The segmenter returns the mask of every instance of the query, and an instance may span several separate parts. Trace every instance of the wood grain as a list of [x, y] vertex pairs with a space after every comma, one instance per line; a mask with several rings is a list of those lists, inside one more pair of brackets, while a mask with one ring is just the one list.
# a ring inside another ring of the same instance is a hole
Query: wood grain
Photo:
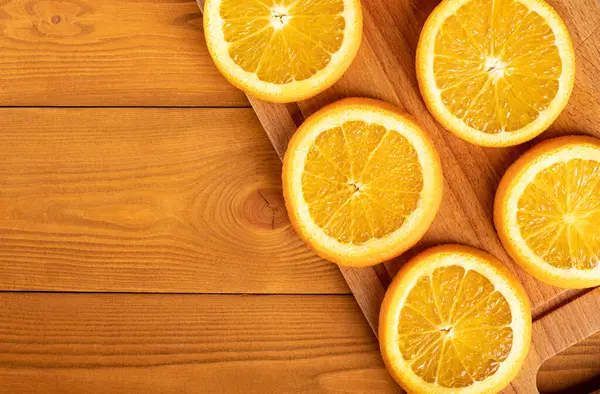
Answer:
[[386, 372], [379, 354], [377, 343], [352, 296], [279, 296], [74, 294], [35, 294], [1, 293], [0, 299], [0, 391], [7, 393], [242, 393], [360, 393], [364, 392], [395, 393], [399, 390]]
[[226, 82], [214, 66], [206, 48], [202, 28], [201, 14], [193, 0], [106, 0], [102, 1], [76, 0], [8, 0], [0, 3], [0, 45], [2, 52], [0, 63], [0, 106], [248, 106], [244, 94]]
[[[536, 391], [538, 371], [543, 363], [555, 355], [567, 350], [581, 341], [599, 332], [600, 322], [600, 315], [597, 310], [600, 303], [600, 287], [589, 291], [584, 295], [566, 304], [534, 322], [532, 332], [532, 341], [530, 350], [526, 360], [519, 374], [512, 382], [506, 393], [528, 394]], [[596, 358], [600, 358], [597, 353]]]
[[572, 394], [585, 393], [589, 393], [600, 388], [600, 333], [597, 333], [579, 343], [552, 357], [541, 365], [537, 378], [537, 387], [541, 393], [545, 393], [568, 392]]
[[251, 109], [33, 109], [0, 109], [0, 128], [4, 137], [0, 149], [0, 289], [5, 290], [33, 290], [245, 293], [349, 293], [348, 289], [335, 266], [319, 258], [302, 243], [289, 224], [281, 195], [280, 164]]

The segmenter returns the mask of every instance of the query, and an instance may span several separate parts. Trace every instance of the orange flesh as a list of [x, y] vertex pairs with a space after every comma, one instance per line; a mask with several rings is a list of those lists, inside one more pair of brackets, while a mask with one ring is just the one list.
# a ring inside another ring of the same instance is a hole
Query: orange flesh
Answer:
[[393, 130], [388, 130], [381, 126], [360, 121], [348, 121], [339, 127], [324, 131], [316, 139], [307, 156], [302, 181], [303, 194], [313, 221], [328, 235], [343, 243], [361, 244], [371, 239], [383, 237], [400, 228], [410, 214], [417, 208], [423, 186], [423, 176], [416, 151], [401, 134]]
[[223, 20], [224, 39], [229, 43], [229, 54], [235, 63], [248, 72], [256, 74], [260, 80], [271, 83], [282, 84], [308, 79], [327, 66], [331, 60], [332, 55], [340, 49], [344, 38], [345, 21], [342, 15], [344, 8], [343, 0], [222, 0], [220, 16]]
[[434, 68], [436, 85], [441, 91], [441, 98], [447, 108], [469, 126], [487, 133], [509, 132], [521, 129], [536, 119], [550, 104], [558, 92], [562, 66], [562, 62], [553, 32], [540, 15], [514, 0], [474, 0], [465, 4], [452, 16], [443, 23], [436, 38]]
[[560, 162], [538, 173], [533, 181], [526, 188], [518, 203], [517, 221], [523, 238], [534, 252], [550, 264], [558, 268], [588, 270], [597, 267], [600, 261], [600, 162], [591, 160], [573, 159], [567, 162]]
[[511, 327], [512, 317], [509, 304], [501, 293], [497, 292], [489, 280], [479, 273], [454, 265], [436, 268], [431, 276], [422, 276], [411, 290], [401, 311], [398, 330], [400, 352], [413, 371], [425, 381], [449, 388], [465, 387], [489, 377], [497, 371], [501, 362], [507, 358], [512, 348], [513, 332]]

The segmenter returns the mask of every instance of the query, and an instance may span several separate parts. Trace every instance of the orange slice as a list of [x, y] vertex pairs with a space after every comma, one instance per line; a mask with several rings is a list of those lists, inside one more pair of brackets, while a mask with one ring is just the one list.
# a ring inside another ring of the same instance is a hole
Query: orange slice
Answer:
[[420, 254], [403, 266], [386, 293], [380, 314], [379, 335], [381, 352], [388, 370], [401, 386], [409, 393], [495, 393], [505, 387], [517, 374], [525, 359], [530, 345], [531, 331], [531, 317], [529, 300], [522, 286], [506, 267], [491, 255], [470, 247], [455, 245], [445, 245], [432, 248]]
[[412, 119], [392, 106], [376, 100], [353, 98], [343, 100], [326, 107], [307, 119], [290, 141], [285, 157], [282, 176], [284, 197], [292, 225], [308, 245], [323, 257], [340, 265], [353, 266], [373, 265], [399, 255], [417, 242], [429, 227], [440, 205], [443, 183], [440, 161], [432, 141]]
[[313, 96], [329, 87], [338, 80], [350, 65], [358, 50], [362, 36], [362, 14], [360, 0], [206, 0], [204, 11], [204, 30], [209, 51], [219, 70], [230, 82], [247, 93], [268, 101], [277, 102], [299, 101]]
[[441, 124], [457, 136], [471, 143], [484, 146], [511, 146], [530, 140], [545, 130], [557, 117], [566, 105], [573, 87], [575, 70], [575, 57], [568, 31], [558, 14], [544, 0], [447, 0], [440, 3], [424, 25], [417, 49], [417, 74], [422, 95], [430, 111]]
[[499, 236], [504, 246], [513, 259], [537, 279], [556, 286], [568, 288], [579, 288], [600, 286], [600, 139], [581, 136], [568, 136], [542, 142], [519, 158], [506, 172], [497, 191], [494, 210], [494, 219]]

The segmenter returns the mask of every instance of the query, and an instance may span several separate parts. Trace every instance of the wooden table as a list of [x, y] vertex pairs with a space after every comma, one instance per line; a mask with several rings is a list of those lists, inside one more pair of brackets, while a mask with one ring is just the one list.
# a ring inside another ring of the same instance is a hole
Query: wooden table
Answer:
[[[205, 47], [200, 13], [194, 0], [103, 0], [14, 0], [0, 4], [0, 107], [0, 291], [0, 393], [186, 393], [399, 392], [382, 365], [376, 340], [336, 266], [319, 259], [300, 241], [288, 223], [281, 195], [280, 162], [243, 94], [226, 83], [213, 66]], [[538, 375], [541, 391], [589, 392], [600, 387], [600, 333], [547, 362]]]

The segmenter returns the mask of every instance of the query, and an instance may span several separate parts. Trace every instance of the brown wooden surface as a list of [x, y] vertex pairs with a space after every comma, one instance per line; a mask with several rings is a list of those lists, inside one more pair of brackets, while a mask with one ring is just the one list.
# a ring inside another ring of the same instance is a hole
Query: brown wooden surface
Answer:
[[[284, 392], [363, 393], [399, 392], [383, 368], [375, 338], [337, 268], [315, 257], [290, 229], [281, 204], [280, 164], [254, 114], [248, 109], [108, 108], [1, 108], [0, 113], [0, 357], [0, 393], [280, 393]], [[246, 97], [226, 83], [212, 65], [203, 41], [200, 13], [191, 0], [111, 0], [96, 2], [73, 0], [18, 0], [0, 2], [0, 106], [246, 106]], [[345, 84], [311, 102], [274, 108], [292, 115], [287, 117], [271, 112], [261, 114], [283, 130], [290, 130], [321, 103], [349, 93], [381, 97], [398, 104], [411, 97], [405, 107], [418, 115], [419, 98], [411, 96], [412, 71], [395, 65], [416, 42], [416, 31], [434, 3], [427, 1], [398, 2], [383, 15], [367, 13], [367, 23], [394, 22], [394, 29], [367, 34], [363, 48], [379, 55], [377, 63], [361, 56], [345, 78]], [[564, 10], [575, 15], [580, 33], [578, 82], [591, 88], [575, 96], [567, 115], [556, 124], [575, 131], [597, 130], [600, 116], [589, 103], [598, 102], [598, 31], [592, 34], [599, 14], [589, 13], [589, 0], [580, 8], [578, 0]], [[540, 377], [551, 376], [540, 388], [582, 394], [600, 386], [598, 334], [542, 364]], [[398, 263], [366, 271], [345, 272], [351, 286], [369, 277], [373, 286], [356, 298], [362, 305], [380, 297]], [[557, 293], [549, 289], [538, 313], [552, 310], [575, 297], [577, 292]], [[493, 182], [481, 180], [464, 165], [472, 191], [491, 190]], [[395, 77], [380, 94], [369, 82], [381, 73]], [[429, 237], [429, 243], [441, 241], [453, 218], [445, 219]], [[489, 234], [466, 227], [465, 242], [476, 245]], [[289, 136], [267, 130], [280, 155]], [[390, 57], [380, 47], [382, 36], [403, 50]], [[285, 293], [290, 295], [162, 294], [166, 293]], [[493, 157], [508, 166], [514, 154], [495, 156], [482, 149], [484, 158]], [[467, 148], [470, 164], [487, 164]], [[156, 294], [102, 294], [96, 292], [139, 292]], [[477, 193], [454, 196], [454, 204]], [[456, 220], [470, 219], [459, 207]], [[439, 136], [452, 140], [448, 132], [432, 130]], [[575, 391], [570, 386], [592, 379]], [[363, 0], [370, 7], [376, 1]]]

